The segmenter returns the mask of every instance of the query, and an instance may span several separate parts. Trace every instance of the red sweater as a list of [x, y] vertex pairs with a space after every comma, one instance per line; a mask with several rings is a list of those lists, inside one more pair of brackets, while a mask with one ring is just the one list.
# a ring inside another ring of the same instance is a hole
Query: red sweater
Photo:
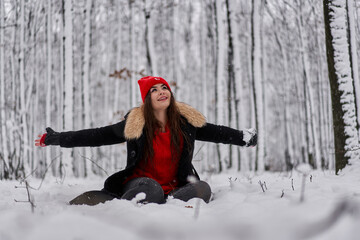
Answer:
[[[148, 159], [148, 161], [141, 161], [135, 169], [132, 175], [127, 178], [126, 182], [132, 179], [139, 177], [147, 177], [151, 178], [155, 180], [161, 185], [163, 189], [165, 194], [169, 194], [173, 190], [177, 188], [178, 182], [176, 175], [177, 175], [178, 165], [180, 158], [180, 154], [176, 154], [172, 160], [171, 153], [171, 133], [167, 125], [164, 132], [156, 132], [153, 139], [153, 143], [154, 155], [152, 159]], [[180, 153], [182, 152], [183, 144], [183, 140], [181, 136], [180, 143]], [[175, 149], [172, 150], [175, 152]]]

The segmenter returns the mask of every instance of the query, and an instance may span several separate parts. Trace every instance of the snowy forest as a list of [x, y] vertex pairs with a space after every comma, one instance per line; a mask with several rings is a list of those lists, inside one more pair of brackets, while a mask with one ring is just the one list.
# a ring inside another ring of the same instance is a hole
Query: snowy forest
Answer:
[[120, 121], [130, 109], [142, 103], [136, 80], [146, 75], [161, 76], [171, 84], [176, 100], [190, 104], [203, 113], [208, 122], [239, 129], [256, 128], [259, 136], [257, 148], [248, 149], [226, 145], [197, 142], [193, 165], [201, 172], [254, 171], [288, 171], [302, 163], [308, 163], [315, 169], [339, 170], [358, 158], [359, 141], [360, 105], [359, 65], [360, 49], [360, 0], [354, 0], [175, 0], [66, 0], [56, 1], [34, 0], [0, 0], [0, 179], [15, 179], [30, 175], [40, 177], [44, 175], [86, 177], [93, 175], [105, 176], [124, 168], [126, 161], [126, 149], [124, 144], [95, 148], [80, 148], [68, 149], [35, 147], [33, 140], [49, 126], [58, 132], [106, 126]]

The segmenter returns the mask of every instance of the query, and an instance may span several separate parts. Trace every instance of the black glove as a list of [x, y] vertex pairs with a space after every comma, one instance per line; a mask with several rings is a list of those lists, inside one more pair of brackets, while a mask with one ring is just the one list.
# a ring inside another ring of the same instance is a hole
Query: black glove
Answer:
[[246, 144], [244, 145], [247, 147], [253, 147], [257, 145], [257, 133], [256, 129], [247, 129], [243, 131], [243, 139]]
[[60, 133], [56, 132], [52, 129], [49, 127], [47, 128], [46, 129], [47, 134], [44, 141], [45, 145], [60, 145]]

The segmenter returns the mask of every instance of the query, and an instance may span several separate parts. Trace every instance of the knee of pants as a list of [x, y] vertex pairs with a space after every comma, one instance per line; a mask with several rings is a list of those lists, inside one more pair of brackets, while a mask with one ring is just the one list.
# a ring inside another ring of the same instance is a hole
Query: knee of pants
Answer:
[[137, 196], [137, 194], [141, 193], [145, 193], [145, 198], [138, 201], [141, 202], [164, 203], [164, 192], [160, 184], [154, 180], [149, 178], [141, 177], [143, 178], [136, 178], [128, 182], [124, 187], [124, 192], [122, 196], [121, 195], [121, 199], [131, 200]]
[[113, 200], [116, 196], [112, 194], [102, 190], [100, 191], [96, 190], [94, 191], [89, 191], [82, 194], [78, 196], [69, 202], [70, 205], [90, 205], [90, 206], [99, 204], [100, 203], [104, 203], [107, 201]]
[[193, 198], [200, 198], [204, 200], [207, 204], [210, 200], [211, 196], [211, 189], [209, 185], [209, 184], [204, 181], [199, 181], [195, 183], [189, 183], [186, 185], [178, 189], [173, 191], [170, 195], [177, 199], [184, 200], [182, 201], [187, 201]]
[[203, 181], [198, 181], [200, 182], [195, 183], [195, 187], [198, 193], [200, 198], [202, 198], [207, 204], [210, 200], [211, 196], [211, 188], [209, 184], [207, 182]]

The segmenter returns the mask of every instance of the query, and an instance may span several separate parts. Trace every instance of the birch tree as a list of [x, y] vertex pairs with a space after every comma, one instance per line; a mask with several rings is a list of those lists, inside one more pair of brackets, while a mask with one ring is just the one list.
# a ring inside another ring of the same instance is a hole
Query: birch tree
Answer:
[[179, 22], [180, 20], [179, 13], [181, 5], [180, 4], [180, 0], [174, 0], [173, 9], [173, 44], [174, 52], [173, 56], [174, 80], [176, 82], [175, 93], [177, 97], [180, 97], [181, 95], [183, 80], [181, 76], [181, 70], [182, 68], [180, 58], [181, 51], [180, 50], [180, 36], [181, 26]]
[[[130, 40], [129, 41], [131, 52], [130, 57], [129, 57], [131, 70], [134, 70], [135, 63], [134, 62], [135, 38], [135, 27], [134, 12], [135, 14], [134, 4], [133, 0], [129, 0], [129, 10], [130, 14], [129, 25], [129, 36]], [[131, 98], [130, 99], [130, 105], [132, 108], [136, 106], [136, 93], [137, 89], [136, 88], [136, 84], [134, 76], [134, 74], [131, 74], [130, 81], [130, 87], [131, 95], [130, 93]]]
[[[238, 112], [233, 113], [232, 109], [232, 105], [234, 104], [236, 105], [234, 109], [237, 109], [237, 104], [236, 100], [233, 103], [233, 99], [236, 99], [235, 76], [234, 65], [234, 47], [233, 34], [231, 22], [231, 12], [230, 7], [229, 0], [225, 0], [226, 8], [227, 30], [227, 34], [228, 40], [227, 38], [228, 48], [227, 53], [228, 53], [227, 57], [228, 83], [227, 82], [228, 90], [228, 115], [229, 125], [230, 127], [233, 119], [233, 118], [237, 120], [235, 120], [235, 126], [236, 124], [238, 128], [239, 127], [238, 120], [239, 120], [238, 116]], [[233, 164], [232, 146], [230, 144], [229, 149], [229, 159], [228, 168], [232, 168]], [[235, 115], [235, 117], [232, 116]]]
[[25, 7], [24, 0], [20, 0], [20, 32], [19, 39], [20, 43], [19, 64], [19, 68], [20, 90], [20, 96], [21, 118], [22, 140], [22, 149], [23, 153], [22, 160], [22, 164], [26, 170], [30, 170], [29, 148], [28, 137], [27, 111], [26, 106], [26, 97], [25, 74], [25, 67], [24, 58], [25, 44], [24, 40], [25, 34], [25, 22], [24, 18], [25, 12]]
[[323, 5], [324, 11], [326, 42], [328, 68], [329, 74], [329, 80], [331, 88], [332, 107], [335, 150], [335, 168], [337, 173], [349, 163], [355, 163], [358, 159], [359, 153], [357, 149], [359, 143], [358, 134], [356, 130], [357, 123], [356, 118], [355, 102], [353, 82], [351, 71], [350, 56], [348, 44], [347, 33], [348, 29], [346, 16], [346, 2], [337, 0], [324, 0]]
[[359, 68], [357, 54], [356, 32], [355, 26], [356, 24], [355, 20], [354, 13], [356, 10], [353, 0], [346, 0], [347, 4], [346, 9], [347, 7], [347, 13], [349, 40], [350, 62], [351, 63], [352, 77], [354, 81], [355, 99], [356, 108], [357, 116], [357, 129], [360, 135], [360, 89]]
[[[52, 97], [51, 99], [52, 93], [52, 41], [52, 5], [51, 1], [47, 1], [47, 22], [46, 20], [47, 27], [46, 25], [47, 37], [47, 81], [46, 102], [46, 126], [51, 126], [52, 122], [51, 121], [51, 115]], [[50, 148], [46, 148], [45, 167], [47, 166], [50, 161], [51, 155], [51, 153]]]
[[[217, 57], [217, 63], [216, 70], [217, 68], [216, 79], [216, 91], [217, 97], [216, 108], [217, 124], [221, 125], [225, 125], [225, 95], [224, 86], [226, 86], [226, 82], [224, 78], [224, 68], [225, 70], [224, 62], [225, 58], [224, 54], [226, 49], [225, 50], [224, 28], [223, 19], [222, 0], [216, 0], [217, 36], [218, 41], [217, 52], [218, 52]], [[218, 145], [219, 169], [220, 173], [226, 165], [226, 161], [227, 157], [225, 153], [226, 146], [222, 145]]]
[[258, 142], [256, 154], [255, 170], [263, 171], [264, 169], [265, 139], [264, 138], [264, 119], [263, 112], [264, 114], [263, 105], [263, 91], [261, 75], [261, 54], [260, 31], [260, 15], [259, 15], [261, 0], [253, 0], [252, 11], [252, 66], [252, 76], [253, 88], [255, 107], [255, 111], [256, 127], [258, 131]]
[[308, 148], [312, 146], [311, 142], [314, 142], [315, 157], [315, 161], [314, 165], [317, 167], [321, 167], [321, 158], [320, 143], [318, 135], [318, 128], [316, 120], [315, 108], [313, 88], [310, 81], [309, 59], [306, 50], [307, 44], [306, 40], [304, 36], [303, 29], [304, 24], [303, 19], [302, 3], [300, 1], [297, 6], [298, 7], [297, 12], [297, 23], [299, 35], [301, 56], [303, 68], [303, 76], [305, 83], [305, 87], [304, 89], [306, 97], [305, 99], [306, 111], [309, 121], [306, 121], [307, 126], [307, 130], [312, 141], [309, 140]]
[[[73, 11], [72, 0], [63, 0], [64, 20], [64, 76], [63, 80], [64, 84], [64, 105], [63, 126], [64, 130], [73, 130], [73, 118], [74, 120], [73, 111], [73, 99], [74, 95], [73, 90], [73, 32], [72, 13]], [[72, 161], [73, 149], [63, 149], [63, 164], [66, 176], [73, 176], [73, 170]]]
[[[91, 113], [90, 104], [90, 49], [91, 27], [91, 20], [92, 0], [86, 0], [85, 17], [85, 21], [84, 44], [84, 48], [83, 83], [83, 102], [84, 106], [83, 110], [84, 122], [84, 128], [90, 128], [90, 111]], [[85, 172], [86, 176], [92, 176], [93, 174], [92, 167], [92, 163], [85, 161]], [[88, 159], [91, 155], [91, 149], [86, 148], [85, 155]]]
[[[201, 23], [203, 27], [201, 29], [200, 37], [201, 45], [200, 43], [201, 51], [201, 76], [202, 82], [201, 80], [202, 88], [202, 95], [203, 101], [202, 108], [202, 112], [206, 117], [208, 114], [208, 82], [207, 66], [206, 61], [207, 57], [206, 34], [206, 9], [207, 9], [206, 5], [203, 0], [201, 3]], [[203, 165], [207, 169], [208, 169], [209, 163], [209, 159], [208, 144], [204, 142], [203, 154], [204, 152], [204, 158], [205, 160]]]
[[[9, 171], [8, 154], [9, 156], [7, 141], [8, 141], [6, 124], [7, 118], [6, 119], [5, 104], [5, 68], [4, 64], [5, 56], [5, 43], [4, 34], [5, 22], [4, 20], [5, 16], [5, 12], [4, 8], [5, 8], [4, 0], [0, 0], [0, 114], [1, 118], [0, 119], [1, 131], [2, 133], [0, 137], [2, 144], [0, 147], [2, 150], [0, 156], [4, 165], [2, 169], [0, 169], [0, 179], [2, 179], [5, 174], [5, 171]], [[0, 163], [0, 168], [2, 165]]]
[[156, 65], [157, 61], [156, 60], [156, 56], [154, 46], [154, 40], [153, 31], [154, 33], [153, 26], [153, 21], [151, 17], [151, 13], [152, 7], [149, 3], [149, 0], [144, 0], [144, 5], [145, 25], [145, 37], [146, 53], [148, 74], [157, 76], [158, 75], [158, 71]]
[[[238, 38], [239, 34], [239, 29], [238, 25], [239, 23], [236, 19], [236, 14], [239, 14], [234, 10], [237, 10], [236, 5], [232, 1], [228, 1], [228, 9], [233, 12], [228, 20], [228, 24], [230, 27], [233, 38], [233, 69], [234, 73], [233, 82], [233, 96], [235, 111], [235, 125], [236, 129], [240, 129], [245, 123], [245, 114], [241, 114], [245, 111], [243, 104], [244, 104], [241, 99], [243, 96], [243, 80], [242, 74], [241, 53], [241, 44]], [[241, 169], [241, 153], [240, 148], [237, 148], [237, 170], [240, 171]]]

